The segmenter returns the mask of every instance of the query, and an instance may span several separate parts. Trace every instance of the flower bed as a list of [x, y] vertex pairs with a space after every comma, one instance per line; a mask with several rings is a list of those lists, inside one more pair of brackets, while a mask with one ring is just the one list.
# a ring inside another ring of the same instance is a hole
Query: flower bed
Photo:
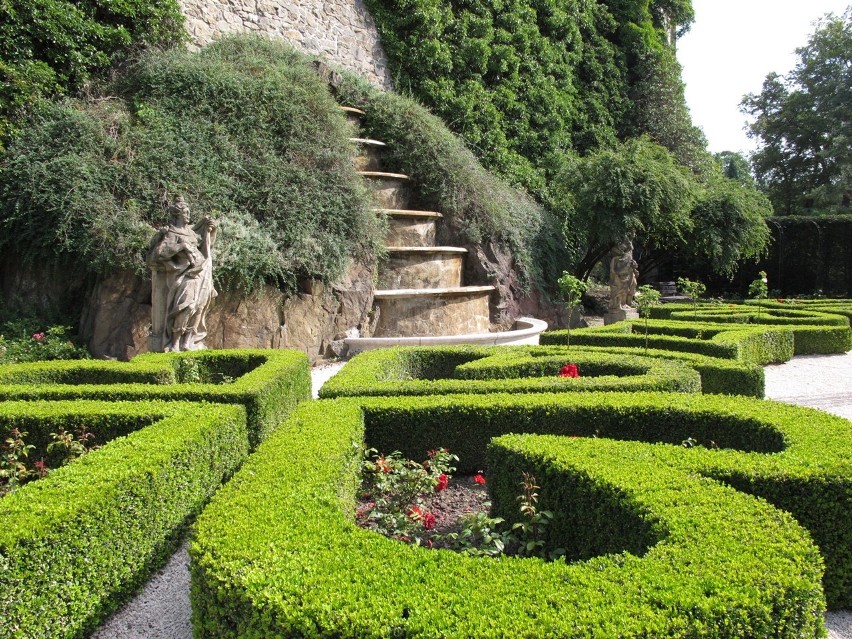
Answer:
[[[822, 559], [799, 524], [807, 528], [828, 562], [824, 586], [832, 606], [848, 607], [852, 598], [852, 533], [847, 526], [852, 472], [850, 422], [817, 411], [750, 399], [686, 394], [565, 393], [557, 394], [344, 399], [303, 404], [213, 500], [199, 519], [191, 550], [195, 636], [352, 636], [539, 637], [559, 635], [598, 636], [820, 637]], [[575, 558], [610, 553], [570, 565], [512, 558], [488, 561], [404, 545], [357, 528], [354, 521], [361, 443], [413, 457], [442, 444], [459, 456], [459, 472], [471, 472], [484, 464], [490, 438], [511, 432], [578, 436], [543, 439], [544, 453], [526, 449], [524, 441], [497, 444], [527, 458], [521, 465], [490, 458], [489, 475], [498, 499], [506, 481], [516, 495], [515, 469], [529, 461], [542, 487], [542, 500], [555, 511], [554, 529]], [[568, 509], [586, 526], [573, 542]], [[680, 446], [687, 438], [719, 449]]]
[[0, 366], [0, 400], [48, 399], [55, 400], [83, 398], [115, 401], [160, 399], [169, 400], [203, 401], [244, 405], [247, 411], [251, 444], [255, 446], [271, 432], [301, 400], [310, 398], [311, 386], [308, 359], [303, 353], [286, 350], [214, 350], [189, 353], [148, 354], [139, 356], [130, 362], [61, 361], [41, 362]]
[[0, 499], [0, 636], [26, 639], [84, 637], [133, 594], [172, 553], [188, 524], [222, 482], [230, 476], [248, 455], [248, 437], [244, 407], [176, 402], [0, 402], [0, 431], [18, 427], [45, 432], [59, 424], [85, 423], [105, 440], [107, 434], [124, 435]]
[[[490, 347], [457, 346], [453, 347], [414, 347], [385, 349], [359, 354], [324, 385], [319, 393], [322, 398], [364, 395], [431, 395], [457, 393], [476, 394], [499, 392], [566, 392], [610, 390], [637, 391], [645, 390], [691, 392], [698, 392], [701, 387], [700, 375], [688, 364], [656, 358], [644, 358], [634, 353], [617, 355], [573, 349], [519, 346]], [[567, 365], [573, 365], [575, 375], [561, 373]]]

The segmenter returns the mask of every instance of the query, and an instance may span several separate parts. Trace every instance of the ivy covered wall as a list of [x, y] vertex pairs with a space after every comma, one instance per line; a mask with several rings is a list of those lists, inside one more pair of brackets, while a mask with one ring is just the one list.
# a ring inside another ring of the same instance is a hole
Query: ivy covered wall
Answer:
[[644, 133], [673, 152], [679, 161], [700, 173], [708, 160], [703, 137], [690, 121], [671, 35], [687, 28], [693, 17], [691, 0], [382, 0], [366, 0], [381, 35], [397, 90], [409, 91], [461, 135], [487, 166], [546, 199], [547, 181], [556, 171], [563, 151], [582, 152], [606, 143]]

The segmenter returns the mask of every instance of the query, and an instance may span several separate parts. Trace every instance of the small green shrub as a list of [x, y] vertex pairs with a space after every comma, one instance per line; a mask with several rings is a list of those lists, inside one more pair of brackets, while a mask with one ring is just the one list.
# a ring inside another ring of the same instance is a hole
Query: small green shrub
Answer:
[[48, 422], [87, 422], [98, 430], [126, 434], [0, 499], [0, 555], [4, 569], [0, 573], [0, 616], [4, 621], [2, 636], [20, 638], [74, 638], [86, 636], [132, 595], [172, 553], [188, 525], [223, 481], [230, 477], [248, 455], [248, 438], [244, 408], [238, 406], [153, 402], [0, 402], [0, 424], [46, 422], [41, 428], [46, 431]]
[[[61, 326], [52, 326], [45, 330], [35, 330], [32, 334], [20, 335], [6, 335], [0, 334], [0, 365], [8, 363], [55, 360], [72, 360], [89, 359], [89, 354], [87, 350], [79, 346], [75, 346], [69, 333], [71, 327]], [[10, 328], [6, 323], [5, 328]]]

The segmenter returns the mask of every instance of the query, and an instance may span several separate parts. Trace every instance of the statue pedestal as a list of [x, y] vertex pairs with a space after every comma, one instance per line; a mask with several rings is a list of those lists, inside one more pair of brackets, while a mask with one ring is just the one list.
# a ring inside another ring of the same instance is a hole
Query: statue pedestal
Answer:
[[604, 316], [604, 324], [607, 325], [626, 320], [634, 320], [639, 318], [638, 310], [632, 309], [626, 310], [624, 309], [619, 309], [615, 310], [609, 310]]

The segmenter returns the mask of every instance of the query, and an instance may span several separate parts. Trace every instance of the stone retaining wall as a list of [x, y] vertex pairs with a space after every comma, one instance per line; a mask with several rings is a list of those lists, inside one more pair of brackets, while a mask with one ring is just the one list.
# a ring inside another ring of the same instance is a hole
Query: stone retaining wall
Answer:
[[386, 58], [373, 20], [361, 0], [181, 0], [181, 5], [186, 17], [186, 26], [195, 46], [204, 45], [220, 35], [243, 32], [255, 32], [284, 39], [296, 48], [310, 54], [321, 55], [334, 64], [358, 73], [383, 90], [392, 88]]

